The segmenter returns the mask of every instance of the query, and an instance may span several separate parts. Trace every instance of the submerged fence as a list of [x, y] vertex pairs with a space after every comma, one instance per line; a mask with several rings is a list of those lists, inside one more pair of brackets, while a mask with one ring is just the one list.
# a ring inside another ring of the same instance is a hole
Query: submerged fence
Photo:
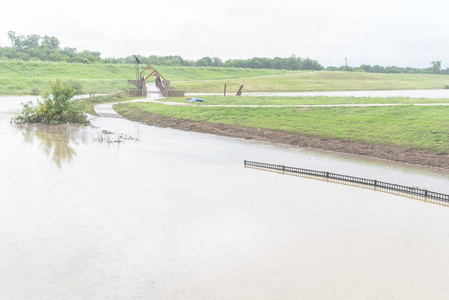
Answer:
[[375, 180], [339, 174], [327, 172], [280, 165], [250, 161], [244, 160], [244, 167], [250, 167], [265, 170], [281, 172], [287, 174], [300, 174], [315, 177], [329, 179], [361, 185], [375, 187], [384, 190], [394, 191], [398, 194], [412, 195], [425, 198], [429, 198], [444, 201], [445, 203], [449, 203], [449, 195], [426, 190], [413, 187], [409, 187]]

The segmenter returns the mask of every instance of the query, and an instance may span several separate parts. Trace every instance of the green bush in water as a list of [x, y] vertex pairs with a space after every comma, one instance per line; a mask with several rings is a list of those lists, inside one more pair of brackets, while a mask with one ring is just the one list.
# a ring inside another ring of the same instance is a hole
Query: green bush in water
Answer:
[[43, 94], [42, 96], [43, 100], [38, 100], [36, 107], [31, 101], [23, 104], [23, 109], [20, 115], [13, 119], [12, 121], [19, 124], [32, 123], [54, 124], [69, 123], [87, 123], [87, 117], [84, 112], [82, 102], [75, 100], [71, 100], [77, 91], [72, 88], [70, 84], [63, 83], [60, 79], [56, 79], [54, 83], [50, 83], [50, 91]]

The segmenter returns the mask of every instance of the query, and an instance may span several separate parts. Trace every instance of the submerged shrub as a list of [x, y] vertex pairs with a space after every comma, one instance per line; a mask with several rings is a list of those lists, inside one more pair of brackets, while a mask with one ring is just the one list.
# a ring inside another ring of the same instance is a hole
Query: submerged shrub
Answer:
[[31, 91], [31, 95], [40, 95], [40, 90], [37, 88], [33, 88]]
[[68, 82], [75, 91], [75, 94], [78, 95], [83, 94], [84, 92], [81, 82], [72, 80], [69, 80]]
[[58, 124], [65, 123], [87, 123], [87, 117], [84, 112], [82, 103], [80, 101], [72, 99], [76, 92], [71, 86], [72, 85], [63, 83], [59, 78], [54, 83], [50, 83], [50, 91], [43, 94], [42, 99], [37, 101], [36, 107], [31, 101], [23, 104], [23, 109], [20, 115], [13, 119], [12, 122], [21, 124], [28, 123]]

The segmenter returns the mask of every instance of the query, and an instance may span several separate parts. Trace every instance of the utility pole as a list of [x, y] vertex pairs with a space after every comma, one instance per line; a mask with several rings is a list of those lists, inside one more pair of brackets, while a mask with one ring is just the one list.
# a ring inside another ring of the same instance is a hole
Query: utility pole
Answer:
[[347, 68], [347, 58], [345, 56], [345, 65]]
[[139, 75], [139, 65], [141, 62], [139, 58], [135, 55], [134, 56], [136, 64], [136, 80], [140, 80]]

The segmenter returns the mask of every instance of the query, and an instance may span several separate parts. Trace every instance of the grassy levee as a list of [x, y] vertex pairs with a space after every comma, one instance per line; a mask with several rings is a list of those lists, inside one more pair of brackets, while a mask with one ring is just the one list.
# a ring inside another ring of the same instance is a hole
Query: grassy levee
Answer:
[[[353, 72], [303, 72], [280, 70], [198, 67], [154, 66], [166, 79], [173, 81], [172, 85], [177, 89], [183, 89], [189, 92], [222, 92], [226, 82], [228, 94], [231, 95], [237, 91], [240, 85], [244, 85], [243, 92], [298, 91], [327, 91], [350, 90], [381, 90], [404, 89], [439, 89], [449, 86], [449, 76], [443, 75], [417, 74], [380, 74]], [[82, 89], [81, 93], [107, 93], [124, 90], [133, 86], [127, 85], [126, 79], [135, 79], [135, 64], [90, 64], [55, 62], [8, 60], [0, 60], [0, 95], [35, 94], [40, 92], [48, 86], [48, 82], [59, 78], [64, 81], [78, 84]], [[140, 66], [141, 71], [144, 66]]]
[[46, 89], [49, 82], [59, 78], [65, 82], [77, 83], [82, 86], [82, 93], [101, 93], [127, 89], [127, 82], [123, 79], [134, 75], [132, 66], [124, 65], [81, 64], [77, 64], [49, 62], [28, 62], [12, 60], [0, 60], [0, 95], [28, 94], [35, 94]]
[[427, 150], [436, 154], [447, 154], [449, 150], [449, 107], [443, 106], [423, 106], [365, 107], [302, 108], [227, 108], [180, 106], [170, 106], [148, 103], [130, 103], [114, 106], [118, 112], [126, 117], [132, 117], [135, 121], [137, 116], [147, 113], [190, 120], [264, 129], [269, 129], [325, 138], [338, 139], [347, 141], [396, 146], [411, 149]]
[[[88, 64], [56, 62], [28, 61], [10, 60], [0, 60], [0, 95], [36, 94], [44, 90], [48, 87], [48, 83], [58, 78], [65, 82], [76, 83], [82, 87], [81, 93], [109, 93], [129, 89], [134, 87], [127, 85], [127, 79], [134, 79], [136, 75], [135, 72], [135, 65], [131, 64]], [[217, 79], [284, 74], [289, 71], [275, 70], [263, 70], [220, 68], [173, 67], [169, 66], [154, 66], [166, 79], [174, 81]], [[141, 71], [145, 66], [140, 66]], [[149, 71], [143, 74], [148, 75]]]
[[210, 81], [203, 81], [181, 82], [176, 83], [177, 88], [193, 93], [197, 92], [216, 93], [220, 93], [224, 91], [224, 84], [227, 83], [227, 90], [228, 94], [235, 94], [240, 85], [244, 85], [243, 92], [280, 92], [303, 91], [340, 91], [363, 90], [391, 90], [424, 89], [442, 89], [449, 85], [449, 76], [445, 75], [417, 74], [384, 74], [353, 72], [326, 72], [307, 72], [281, 76], [251, 78], [233, 79]]

